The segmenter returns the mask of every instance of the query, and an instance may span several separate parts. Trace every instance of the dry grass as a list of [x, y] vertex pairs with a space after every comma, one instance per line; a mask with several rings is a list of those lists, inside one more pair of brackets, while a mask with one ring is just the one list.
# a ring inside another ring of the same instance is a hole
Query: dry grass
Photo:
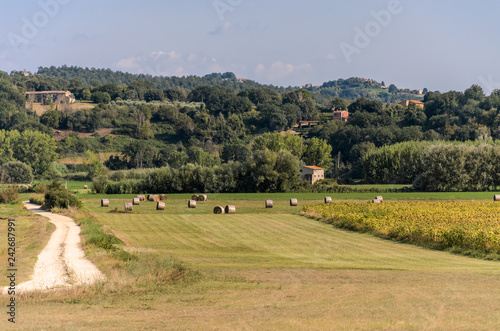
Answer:
[[52, 107], [55, 109], [56, 105], [59, 110], [66, 110], [70, 112], [93, 109], [96, 105], [97, 104], [91, 103], [75, 103], [67, 105], [56, 104], [52, 105], [44, 105], [40, 103], [32, 103], [26, 102], [26, 108], [32, 110], [36, 112], [38, 116], [42, 115]]
[[[84, 156], [71, 156], [73, 157], [68, 157], [58, 160], [58, 163], [63, 164], [69, 165], [70, 164], [83, 164], [88, 159]], [[110, 156], [113, 156], [118, 154], [115, 152], [102, 152], [98, 154], [98, 157], [101, 162], [104, 162], [109, 159]], [[83, 187], [83, 184], [80, 186]]]
[[[16, 279], [17, 283], [29, 280], [32, 274], [38, 255], [48, 241], [55, 228], [53, 224], [49, 223], [47, 218], [42, 217], [22, 209], [22, 205], [19, 203], [12, 207], [20, 211], [18, 216], [9, 216], [4, 219], [0, 219], [0, 223], [2, 227], [0, 231], [0, 261], [4, 262], [3, 265], [7, 265], [8, 252], [7, 237], [7, 219], [14, 218], [16, 221], [15, 231], [16, 239], [16, 264], [18, 271], [16, 274]], [[6, 286], [9, 280], [3, 276], [0, 281], [0, 286]], [[0, 205], [0, 211], [4, 210], [7, 205]]]

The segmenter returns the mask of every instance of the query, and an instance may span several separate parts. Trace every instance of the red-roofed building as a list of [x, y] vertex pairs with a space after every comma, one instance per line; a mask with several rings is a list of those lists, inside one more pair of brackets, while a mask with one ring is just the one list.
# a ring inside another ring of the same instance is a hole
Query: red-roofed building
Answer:
[[324, 179], [324, 169], [316, 166], [302, 166], [300, 170], [300, 178], [303, 180], [307, 181], [312, 184], [319, 180]]
[[341, 110], [339, 111], [334, 111], [333, 114], [333, 119], [335, 120], [339, 120], [345, 122], [349, 121], [348, 120], [349, 112], [346, 110]]

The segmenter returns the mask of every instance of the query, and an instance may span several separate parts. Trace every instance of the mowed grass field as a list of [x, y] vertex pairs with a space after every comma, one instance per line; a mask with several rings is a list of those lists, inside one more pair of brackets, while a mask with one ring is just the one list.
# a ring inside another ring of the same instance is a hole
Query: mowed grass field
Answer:
[[[123, 212], [123, 203], [131, 201], [132, 196], [110, 196], [110, 208], [100, 208], [100, 197], [82, 193], [85, 211], [125, 243], [125, 249], [134, 254], [149, 252], [162, 256], [172, 256], [198, 275], [188, 282], [174, 284], [162, 291], [129, 292], [88, 290], [92, 295], [79, 294], [30, 296], [20, 299], [18, 329], [51, 329], [72, 330], [87, 329], [118, 330], [148, 329], [156, 330], [414, 330], [497, 330], [500, 325], [500, 263], [464, 257], [384, 240], [367, 235], [335, 229], [331, 226], [299, 215], [301, 205], [321, 203], [326, 194], [226, 195], [209, 195], [209, 202], [198, 202], [196, 209], [187, 209], [188, 195], [169, 195], [165, 211], [155, 211], [155, 202], [143, 202], [131, 213], [113, 212], [115, 208]], [[213, 215], [213, 206], [231, 204], [237, 207], [235, 215]], [[104, 269], [110, 270], [95, 253], [89, 256]], [[274, 209], [264, 208], [264, 199], [274, 199]], [[292, 196], [299, 199], [299, 207], [289, 207], [289, 200]], [[2, 319], [0, 327], [6, 325]]]

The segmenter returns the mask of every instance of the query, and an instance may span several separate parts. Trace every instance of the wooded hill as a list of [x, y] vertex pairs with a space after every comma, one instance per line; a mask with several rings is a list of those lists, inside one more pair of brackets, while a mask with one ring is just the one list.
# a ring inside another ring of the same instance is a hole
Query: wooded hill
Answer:
[[[369, 150], [406, 141], [451, 141], [492, 140], [500, 138], [500, 92], [496, 91], [486, 97], [480, 87], [475, 85], [463, 92], [429, 92], [423, 97], [424, 109], [417, 105], [403, 106], [360, 97], [350, 101], [350, 97], [340, 98], [349, 89], [370, 89], [396, 97], [406, 92], [393, 87], [382, 91], [380, 83], [359, 79], [339, 80], [326, 83], [321, 87], [285, 88], [263, 85], [249, 81], [240, 81], [231, 73], [209, 75], [204, 77], [156, 77], [115, 72], [105, 69], [86, 69], [73, 67], [41, 68], [37, 74], [26, 76], [20, 72], [0, 73], [0, 130], [24, 132], [28, 130], [40, 132], [52, 136], [55, 130], [94, 132], [101, 128], [113, 128], [112, 134], [101, 137], [96, 133], [93, 138], [80, 138], [75, 133], [57, 141], [55, 147], [59, 156], [106, 152], [115, 154], [104, 162], [109, 170], [160, 167], [180, 168], [189, 163], [196, 166], [209, 167], [235, 162], [250, 167], [270, 161], [269, 176], [277, 176], [281, 173], [291, 173], [284, 169], [277, 169], [279, 164], [293, 165], [295, 175], [286, 180], [296, 180], [299, 164], [317, 165], [325, 167], [327, 175], [345, 182], [364, 177], [363, 160]], [[40, 116], [30, 110], [24, 95], [25, 91], [62, 90], [69, 89], [79, 102], [87, 100], [94, 102], [94, 109], [74, 111], [62, 104], [48, 104], [52, 108]], [[272, 133], [291, 130], [296, 131], [302, 136], [292, 148]], [[347, 109], [350, 115], [347, 123], [333, 119], [333, 109]], [[45, 173], [65, 174], [73, 170], [60, 165], [55, 165]], [[12, 152], [4, 149], [0, 163], [17, 160]], [[295, 126], [301, 121], [317, 121], [315, 126], [300, 129]], [[276, 190], [291, 189], [295, 186], [287, 183], [272, 186]], [[257, 150], [268, 150], [272, 155], [256, 154]], [[286, 150], [292, 155], [278, 157], [279, 152]], [[254, 143], [263, 137], [266, 143], [261, 145]], [[256, 181], [268, 175], [255, 176]], [[260, 190], [264, 186], [253, 183]], [[74, 167], [77, 171], [87, 167]]]

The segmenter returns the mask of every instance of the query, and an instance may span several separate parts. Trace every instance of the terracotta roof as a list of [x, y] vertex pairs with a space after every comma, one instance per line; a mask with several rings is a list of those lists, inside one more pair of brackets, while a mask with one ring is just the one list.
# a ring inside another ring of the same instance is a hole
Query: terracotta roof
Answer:
[[305, 166], [303, 167], [311, 169], [314, 170], [324, 170], [323, 168], [315, 166]]
[[423, 104], [425, 103], [420, 101], [414, 100], [409, 100], [409, 102], [417, 104]]

